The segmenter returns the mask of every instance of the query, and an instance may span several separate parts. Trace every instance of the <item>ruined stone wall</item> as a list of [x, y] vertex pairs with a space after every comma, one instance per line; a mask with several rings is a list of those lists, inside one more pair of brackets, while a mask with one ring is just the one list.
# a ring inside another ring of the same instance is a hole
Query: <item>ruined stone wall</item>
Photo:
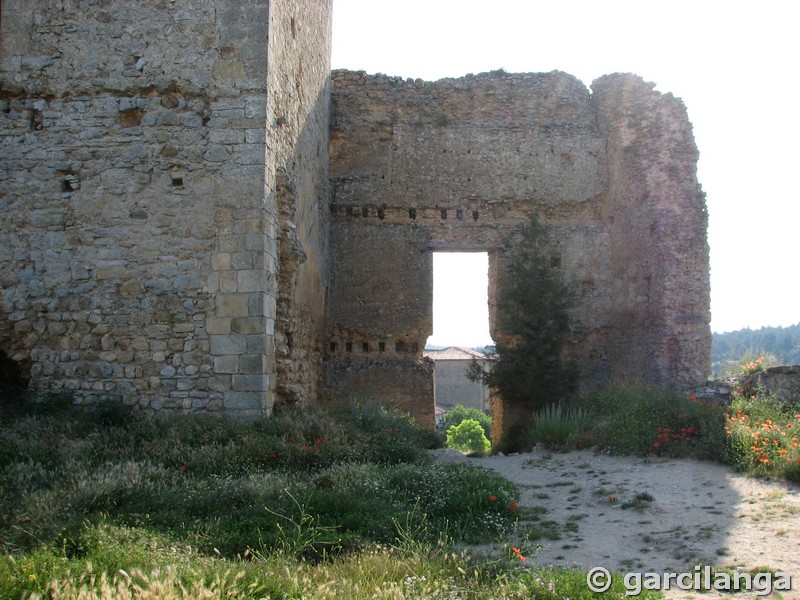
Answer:
[[[430, 251], [485, 250], [490, 254], [490, 322], [494, 339], [500, 338], [495, 294], [502, 286], [506, 265], [513, 256], [519, 228], [533, 212], [551, 229], [553, 241], [548, 268], [558, 269], [580, 295], [571, 354], [578, 359], [584, 384], [625, 376], [663, 383], [684, 384], [704, 378], [709, 363], [708, 264], [703, 197], [695, 178], [696, 151], [683, 104], [634, 76], [616, 75], [598, 80], [594, 95], [576, 78], [563, 73], [533, 74], [492, 73], [430, 83], [341, 71], [333, 74], [331, 149], [331, 175], [333, 184], [331, 244], [333, 282], [329, 328], [328, 383], [331, 395], [340, 399], [358, 392], [330, 374], [368, 360], [359, 353], [361, 344], [405, 335], [416, 342], [416, 351], [401, 359], [407, 367], [421, 362], [419, 354], [431, 329], [430, 316], [432, 282]], [[376, 365], [398, 362], [396, 356], [370, 356]], [[380, 323], [379, 337], [361, 327], [364, 321]], [[405, 402], [425, 407], [433, 398], [415, 398]], [[350, 341], [352, 353], [341, 350]], [[379, 285], [373, 272], [383, 273]]]
[[[279, 371], [275, 358], [277, 303], [283, 261], [279, 241], [288, 219], [283, 216], [278, 181], [302, 180], [299, 190], [324, 190], [327, 161], [297, 159], [305, 153], [323, 153], [327, 142], [325, 101], [329, 54], [328, 4], [313, 2], [307, 18], [314, 23], [291, 24], [306, 2], [175, 0], [143, 3], [24, 0], [2, 4], [2, 45], [0, 133], [0, 187], [2, 286], [0, 348], [27, 367], [36, 388], [74, 390], [85, 403], [113, 396], [149, 409], [220, 409], [247, 417], [272, 409]], [[301, 215], [295, 221], [307, 233], [309, 272], [325, 273], [319, 249], [326, 244], [325, 221]], [[293, 80], [291, 90], [281, 78], [294, 69], [288, 58], [305, 51], [305, 77]], [[320, 374], [303, 374], [303, 385], [313, 388]], [[280, 74], [270, 55], [278, 56], [287, 66]], [[286, 294], [306, 298], [310, 285]], [[318, 310], [309, 329], [322, 321]]]
[[603, 214], [611, 239], [611, 278], [614, 303], [609, 339], [611, 372], [616, 376], [649, 380], [688, 388], [703, 381], [709, 375], [711, 345], [709, 264], [705, 199], [695, 175], [698, 154], [683, 102], [669, 94], [661, 94], [638, 78], [628, 75], [600, 77], [591, 87], [598, 120], [607, 140], [609, 186]]
[[284, 405], [306, 404], [318, 401], [321, 377], [322, 349], [326, 315], [325, 306], [328, 278], [328, 230], [329, 226], [328, 157], [330, 86], [331, 0], [273, 0], [271, 4], [269, 94], [267, 121], [269, 149], [274, 156], [274, 178], [279, 212], [278, 249], [280, 264], [279, 287], [276, 309], [275, 351], [277, 372], [277, 401]]

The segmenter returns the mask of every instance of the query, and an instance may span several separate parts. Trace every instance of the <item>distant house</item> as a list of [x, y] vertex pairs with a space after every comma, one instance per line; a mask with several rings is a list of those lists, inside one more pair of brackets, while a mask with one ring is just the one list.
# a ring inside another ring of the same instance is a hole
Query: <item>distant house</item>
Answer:
[[449, 410], [458, 404], [484, 411], [489, 410], [489, 390], [483, 383], [470, 381], [467, 376], [467, 370], [472, 360], [477, 360], [485, 367], [491, 360], [486, 355], [471, 349], [453, 346], [448, 348], [433, 350], [424, 350], [424, 356], [434, 360], [435, 384], [435, 404], [437, 421]]

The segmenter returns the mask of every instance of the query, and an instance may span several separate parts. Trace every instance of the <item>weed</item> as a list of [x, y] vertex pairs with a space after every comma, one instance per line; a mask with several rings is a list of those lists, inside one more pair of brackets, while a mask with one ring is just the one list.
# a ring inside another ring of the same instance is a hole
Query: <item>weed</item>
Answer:
[[620, 508], [624, 510], [628, 509], [641, 510], [650, 506], [655, 500], [653, 496], [646, 492], [641, 492], [636, 494], [632, 500], [625, 502], [620, 505]]

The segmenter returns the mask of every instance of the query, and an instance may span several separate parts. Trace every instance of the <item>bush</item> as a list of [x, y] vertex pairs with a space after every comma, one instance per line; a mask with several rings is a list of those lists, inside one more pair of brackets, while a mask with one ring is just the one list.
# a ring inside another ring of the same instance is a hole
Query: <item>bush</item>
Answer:
[[579, 398], [576, 405], [586, 410], [588, 423], [585, 433], [578, 436], [582, 445], [590, 444], [615, 453], [666, 456], [693, 456], [697, 458], [722, 460], [726, 458], [725, 411], [723, 407], [713, 402], [704, 401], [677, 391], [650, 385], [634, 383], [615, 383], [608, 386], [590, 391]]
[[458, 425], [466, 419], [471, 419], [480, 423], [488, 440], [491, 440], [491, 429], [492, 423], [491, 419], [488, 415], [477, 409], [461, 405], [457, 405], [444, 415], [443, 420], [443, 425], [446, 432], [450, 427]]
[[488, 453], [491, 449], [491, 443], [487, 438], [481, 425], [478, 421], [471, 419], [466, 419], [459, 424], [448, 429], [447, 434], [447, 447], [463, 452], [478, 454], [483, 454]]
[[586, 421], [586, 410], [581, 407], [562, 407], [561, 402], [548, 405], [536, 413], [533, 426], [530, 433], [533, 444], [540, 443], [547, 447], [568, 447], [584, 429]]

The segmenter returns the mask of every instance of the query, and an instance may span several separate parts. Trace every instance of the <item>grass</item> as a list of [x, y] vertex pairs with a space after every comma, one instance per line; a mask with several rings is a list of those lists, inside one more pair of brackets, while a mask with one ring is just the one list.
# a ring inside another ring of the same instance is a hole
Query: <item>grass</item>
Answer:
[[[452, 549], [474, 543], [500, 542], [514, 530], [518, 517], [516, 488], [499, 475], [466, 465], [434, 465], [423, 450], [442, 441], [415, 426], [408, 416], [371, 405], [356, 406], [348, 415], [332, 415], [318, 410], [279, 415], [252, 425], [203, 415], [140, 419], [119, 405], [91, 412], [73, 410], [63, 398], [42, 403], [19, 405], [3, 412], [0, 444], [0, 598], [42, 597], [57, 598], [400, 598], [589, 598], [584, 572], [530, 567], [519, 549], [477, 559]], [[543, 522], [542, 535], [553, 533]]]
[[[355, 405], [348, 414], [334, 415], [320, 411], [292, 412], [250, 425], [204, 415], [141, 420], [121, 406], [110, 405], [93, 412], [76, 412], [65, 398], [51, 398], [46, 402], [5, 408], [0, 436], [0, 597], [263, 598], [589, 598], [584, 571], [535, 567], [535, 554], [526, 548], [512, 548], [502, 542], [521, 532], [527, 541], [558, 539], [579, 529], [577, 518], [559, 525], [535, 507], [518, 507], [518, 491], [499, 475], [468, 465], [431, 465], [423, 449], [442, 443], [435, 434], [418, 429], [408, 416], [369, 404]], [[653, 456], [690, 456], [730, 462], [747, 472], [763, 476], [796, 477], [800, 456], [796, 434], [800, 421], [797, 409], [768, 396], [737, 397], [729, 409], [676, 393], [640, 386], [615, 386], [584, 396], [573, 406], [550, 410], [548, 431], [565, 431], [551, 442], [559, 448], [594, 446], [602, 451]], [[453, 549], [493, 541], [496, 555], [474, 557]], [[620, 507], [645, 511], [655, 499], [641, 492]], [[578, 493], [575, 480], [535, 494], [543, 499], [558, 488]], [[610, 597], [622, 597], [626, 590], [618, 585]], [[609, 492], [609, 503], [623, 501]]]
[[547, 447], [554, 448], [563, 443], [567, 443], [571, 439], [580, 431], [585, 429], [587, 412], [583, 407], [564, 407], [560, 402], [546, 406], [536, 413], [531, 431], [532, 444], [540, 443]]
[[538, 413], [530, 432], [531, 442], [562, 450], [591, 447], [603, 452], [651, 457], [688, 457], [731, 464], [741, 471], [754, 476], [783, 478], [800, 484], [800, 404], [783, 401], [760, 390], [739, 390], [728, 407], [671, 390], [646, 385], [617, 383], [585, 393], [570, 405], [552, 404]]

